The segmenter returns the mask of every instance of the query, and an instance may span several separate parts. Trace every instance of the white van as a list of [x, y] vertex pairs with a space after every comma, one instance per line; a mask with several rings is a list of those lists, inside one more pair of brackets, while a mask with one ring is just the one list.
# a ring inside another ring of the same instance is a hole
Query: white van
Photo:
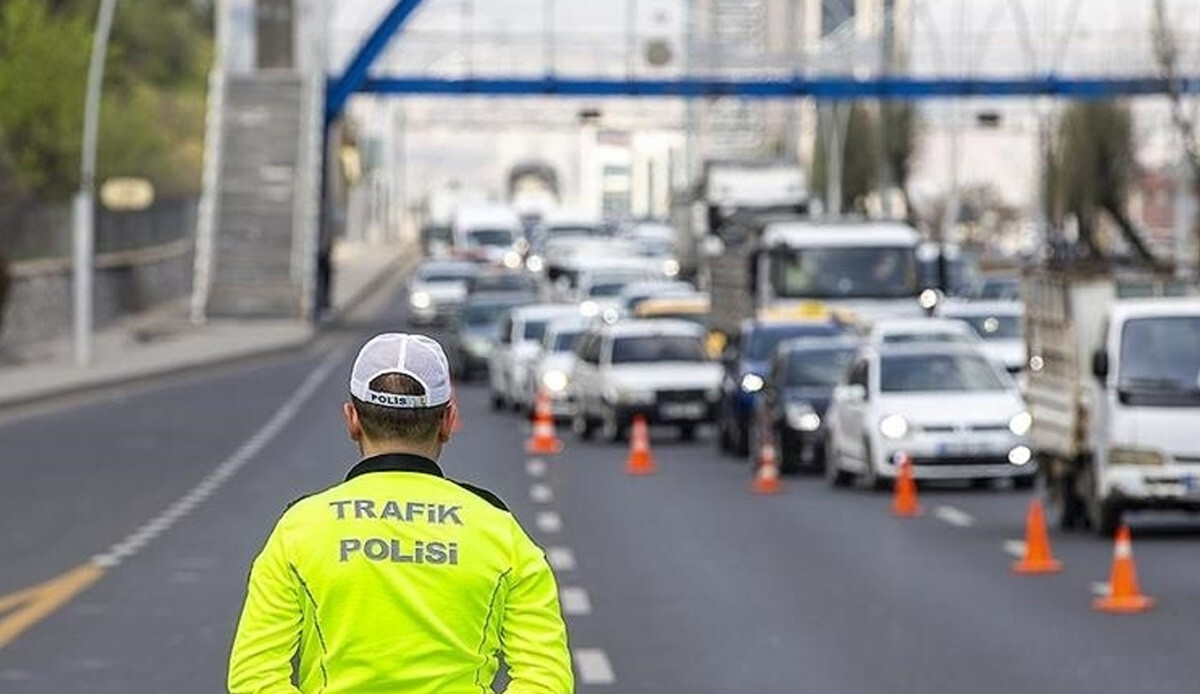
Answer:
[[522, 261], [519, 246], [522, 236], [522, 225], [519, 217], [508, 207], [492, 204], [472, 204], [458, 207], [452, 223], [453, 244], [457, 250], [472, 255], [476, 255], [492, 263], [505, 265], [512, 268], [520, 267]]

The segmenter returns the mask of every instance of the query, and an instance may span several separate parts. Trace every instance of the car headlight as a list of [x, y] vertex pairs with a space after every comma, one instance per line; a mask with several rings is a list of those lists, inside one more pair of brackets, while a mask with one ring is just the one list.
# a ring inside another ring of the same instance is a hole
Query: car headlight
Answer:
[[1007, 456], [1009, 463], [1015, 466], [1023, 466], [1029, 463], [1032, 459], [1032, 450], [1026, 446], [1017, 446], [1010, 450]]
[[561, 392], [565, 390], [569, 382], [569, 378], [565, 372], [558, 370], [550, 370], [542, 374], [541, 379], [542, 385], [548, 390], [554, 392]]
[[666, 276], [671, 277], [677, 277], [680, 271], [680, 265], [678, 261], [674, 259], [668, 259], [663, 262], [663, 271]]
[[521, 267], [522, 261], [520, 254], [515, 251], [507, 251], [503, 257], [503, 264], [510, 269], [516, 269]]
[[1108, 465], [1127, 465], [1160, 466], [1166, 463], [1165, 455], [1155, 450], [1129, 447], [1113, 447], [1108, 451]]
[[754, 393], [760, 391], [765, 385], [764, 379], [760, 376], [752, 373], [747, 373], [743, 378], [741, 382], [741, 386], [744, 391], [748, 393]]
[[821, 424], [821, 418], [808, 403], [790, 403], [785, 406], [785, 413], [788, 424], [791, 428], [803, 432], [813, 432], [818, 430]]
[[600, 312], [600, 306], [594, 301], [589, 300], [581, 303], [580, 308], [581, 313], [584, 317], [593, 318], [597, 316]]
[[412, 307], [419, 309], [425, 309], [430, 307], [432, 303], [430, 295], [424, 291], [417, 291], [410, 296], [410, 303]]
[[526, 267], [530, 272], [539, 273], [544, 269], [544, 262], [540, 255], [532, 255], [527, 258], [525, 262]]
[[1009, 429], [1015, 436], [1023, 436], [1027, 434], [1031, 427], [1032, 423], [1032, 416], [1026, 411], [1022, 411], [1011, 418], [1008, 424]]
[[879, 426], [880, 433], [885, 437], [891, 439], [901, 439], [908, 433], [909, 429], [908, 423], [901, 415], [889, 415], [881, 420]]

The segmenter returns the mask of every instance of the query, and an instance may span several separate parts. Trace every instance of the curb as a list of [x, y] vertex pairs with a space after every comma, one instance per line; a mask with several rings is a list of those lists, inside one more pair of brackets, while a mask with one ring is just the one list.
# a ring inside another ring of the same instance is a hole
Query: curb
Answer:
[[387, 286], [390, 279], [398, 272], [403, 272], [408, 264], [419, 261], [419, 256], [413, 253], [414, 244], [407, 244], [394, 260], [383, 267], [341, 306], [333, 310], [325, 320], [309, 323], [306, 333], [295, 338], [251, 347], [239, 351], [211, 354], [185, 362], [141, 373], [99, 376], [85, 382], [64, 385], [6, 399], [0, 395], [0, 414], [6, 414], [19, 409], [63, 398], [86, 397], [119, 387], [137, 388], [166, 377], [184, 377], [217, 368], [275, 357], [302, 350], [316, 343], [324, 333], [344, 325], [350, 312], [361, 302]]

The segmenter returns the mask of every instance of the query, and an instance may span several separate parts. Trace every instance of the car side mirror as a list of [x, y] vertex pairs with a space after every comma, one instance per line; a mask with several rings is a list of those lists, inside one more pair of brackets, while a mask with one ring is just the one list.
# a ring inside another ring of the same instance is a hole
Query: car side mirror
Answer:
[[1109, 359], [1108, 354], [1105, 350], [1101, 349], [1094, 352], [1092, 358], [1092, 372], [1094, 377], [1101, 381], [1106, 380], [1109, 374]]

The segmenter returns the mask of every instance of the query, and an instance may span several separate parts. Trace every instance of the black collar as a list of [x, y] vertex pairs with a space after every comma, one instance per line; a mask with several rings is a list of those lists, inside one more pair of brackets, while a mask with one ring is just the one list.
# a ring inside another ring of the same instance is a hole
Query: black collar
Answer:
[[353, 467], [346, 476], [347, 481], [364, 474], [375, 472], [412, 472], [428, 474], [440, 477], [445, 477], [442, 471], [435, 461], [419, 455], [399, 453], [390, 453], [377, 455], [362, 460]]

